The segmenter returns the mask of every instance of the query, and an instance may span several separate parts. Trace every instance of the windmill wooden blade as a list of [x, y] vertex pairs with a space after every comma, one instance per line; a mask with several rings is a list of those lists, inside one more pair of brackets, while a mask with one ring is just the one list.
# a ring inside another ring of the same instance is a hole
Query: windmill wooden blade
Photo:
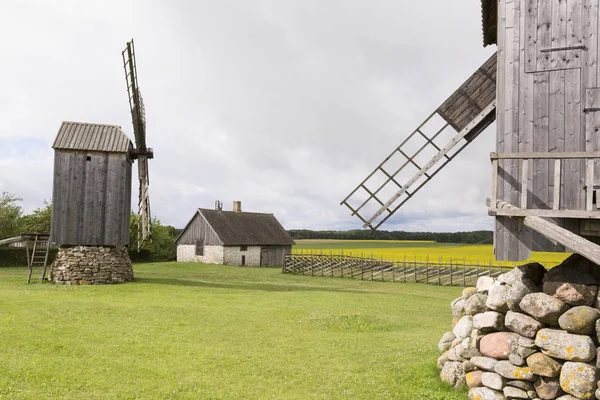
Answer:
[[153, 151], [146, 144], [146, 120], [145, 109], [138, 83], [136, 62], [133, 38], [127, 45], [126, 49], [122, 53], [124, 67], [127, 86], [128, 96], [136, 145], [136, 149], [132, 153], [132, 158], [137, 158], [138, 162], [139, 194], [138, 202], [137, 245], [139, 250], [143, 242], [152, 238], [152, 227], [150, 209], [148, 159], [153, 158]]
[[488, 126], [495, 120], [496, 112], [495, 102], [496, 94], [496, 53], [466, 81], [361, 182], [340, 204], [346, 206], [363, 222], [364, 226], [375, 230], [387, 220], [482, 132]]
[[150, 209], [149, 188], [149, 182], [148, 159], [146, 156], [139, 156], [138, 161], [139, 192], [138, 209], [137, 233], [138, 249], [142, 246], [143, 241], [152, 239], [152, 225]]

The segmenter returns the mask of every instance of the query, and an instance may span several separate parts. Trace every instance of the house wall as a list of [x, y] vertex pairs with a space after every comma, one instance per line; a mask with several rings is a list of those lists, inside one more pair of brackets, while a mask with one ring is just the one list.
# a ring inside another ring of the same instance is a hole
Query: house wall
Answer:
[[241, 251], [239, 246], [224, 246], [224, 265], [230, 265], [237, 266], [241, 265], [241, 259], [242, 255], [245, 255], [245, 266], [261, 266], [261, 246], [248, 246], [246, 251]]
[[215, 264], [223, 264], [224, 256], [223, 246], [204, 246], [204, 256], [196, 256], [196, 245], [177, 245], [177, 262], [197, 262]]
[[[600, 112], [584, 112], [584, 108], [594, 105], [594, 96], [600, 93], [598, 78], [598, 23], [599, 7], [598, 0], [567, 0], [559, 2], [552, 0], [500, 0], [498, 6], [497, 127], [497, 153], [533, 152], [575, 152], [600, 150], [600, 138], [594, 132], [600, 121]], [[584, 161], [571, 160], [563, 163], [560, 182], [554, 182], [554, 162], [546, 160], [537, 160], [528, 168], [527, 185], [527, 209], [554, 209], [553, 194], [555, 185], [561, 185], [560, 209], [585, 210], [585, 176]], [[507, 217], [497, 217], [494, 241], [496, 258], [500, 260], [522, 261], [528, 258], [531, 251], [565, 251], [562, 246], [554, 244], [542, 236]], [[520, 206], [522, 176], [521, 163], [516, 160], [500, 160], [498, 199]], [[579, 235], [579, 219], [555, 219], [557, 224]], [[554, 51], [546, 50], [584, 45], [585, 49]], [[596, 185], [600, 181], [600, 165], [595, 166]]]
[[51, 243], [61, 246], [66, 245], [95, 245], [124, 246], [129, 244], [129, 234], [131, 203], [131, 161], [126, 153], [114, 153], [65, 150], [55, 150], [52, 207]]

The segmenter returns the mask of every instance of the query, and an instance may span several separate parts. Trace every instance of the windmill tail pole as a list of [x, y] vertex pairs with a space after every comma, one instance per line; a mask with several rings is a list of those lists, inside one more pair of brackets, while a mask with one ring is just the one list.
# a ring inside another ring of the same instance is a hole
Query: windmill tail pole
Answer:
[[[583, 256], [596, 264], [600, 265], [600, 246], [555, 224], [537, 216], [527, 216], [523, 217], [513, 217], [518, 219], [526, 226], [545, 236], [549, 239], [564, 245], [568, 249]], [[497, 200], [496, 205], [496, 209], [501, 209], [520, 210], [520, 209], [504, 201]]]

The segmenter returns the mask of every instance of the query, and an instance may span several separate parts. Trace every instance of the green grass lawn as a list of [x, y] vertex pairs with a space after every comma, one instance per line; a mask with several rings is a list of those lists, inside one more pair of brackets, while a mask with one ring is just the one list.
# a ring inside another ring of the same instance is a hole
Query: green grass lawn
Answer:
[[465, 399], [465, 391], [453, 390], [439, 382], [436, 366], [438, 340], [450, 327], [451, 315], [448, 303], [460, 294], [461, 288], [282, 275], [279, 269], [230, 267], [195, 264], [162, 263], [135, 265], [136, 282], [109, 286], [64, 286], [38, 283], [26, 285], [26, 268], [0, 268], [0, 399], [368, 399]]

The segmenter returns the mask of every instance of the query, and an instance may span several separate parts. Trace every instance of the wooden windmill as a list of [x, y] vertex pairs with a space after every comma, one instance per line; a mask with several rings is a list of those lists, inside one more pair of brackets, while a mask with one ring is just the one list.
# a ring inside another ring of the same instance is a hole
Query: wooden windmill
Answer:
[[137, 67], [134, 48], [133, 38], [127, 45], [126, 49], [122, 53], [126, 79], [129, 103], [136, 145], [136, 150], [132, 153], [132, 157], [138, 160], [139, 195], [138, 200], [137, 241], [138, 251], [141, 246], [142, 242], [146, 240], [151, 240], [152, 235], [149, 193], [149, 180], [148, 159], [153, 158], [153, 152], [151, 148], [147, 148], [146, 143], [146, 120], [144, 104], [139, 87], [137, 77]]
[[134, 160], [138, 160], [139, 190], [138, 247], [143, 240], [151, 239], [151, 221], [148, 190], [148, 159], [153, 157], [152, 149], [146, 147], [144, 110], [138, 84], [133, 43], [131, 40], [123, 54], [129, 100], [135, 135], [135, 147], [120, 126], [75, 122], [63, 122], [52, 147], [55, 151], [52, 211], [52, 223], [50, 241], [59, 247], [59, 252], [52, 266], [51, 280], [64, 283], [114, 283], [133, 280], [133, 273], [127, 249], [129, 245], [132, 179], [131, 167]]
[[484, 45], [497, 44], [497, 53], [481, 67], [341, 202], [368, 227], [376, 230], [428, 182], [490, 123], [497, 119], [497, 151], [491, 154], [492, 172], [491, 197], [488, 201], [489, 214], [495, 217], [494, 249], [497, 259], [516, 261], [527, 259], [533, 251], [571, 251], [579, 253], [600, 265], [600, 247], [595, 244], [600, 238], [600, 140], [598, 134], [600, 125], [599, 14], [599, 0], [482, 0]]

